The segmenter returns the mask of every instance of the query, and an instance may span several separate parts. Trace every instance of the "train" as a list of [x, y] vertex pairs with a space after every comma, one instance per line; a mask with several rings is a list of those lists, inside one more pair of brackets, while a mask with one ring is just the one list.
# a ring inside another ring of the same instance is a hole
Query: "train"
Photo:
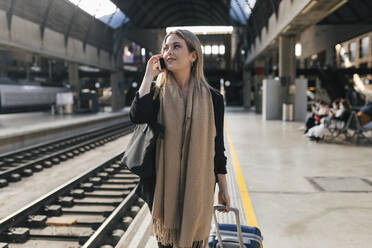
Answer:
[[0, 78], [0, 113], [15, 113], [45, 110], [50, 108], [50, 106], [56, 103], [56, 97], [57, 93], [64, 92], [70, 92], [69, 88], [58, 86], [60, 87], [44, 86], [40, 85], [40, 83], [27, 81], [18, 81], [2, 77], [4, 78]]

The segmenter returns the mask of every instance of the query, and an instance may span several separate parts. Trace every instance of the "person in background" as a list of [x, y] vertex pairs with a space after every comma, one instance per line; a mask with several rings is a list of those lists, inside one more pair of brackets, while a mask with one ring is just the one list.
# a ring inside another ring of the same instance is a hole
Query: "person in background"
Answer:
[[345, 126], [350, 115], [352, 110], [349, 101], [345, 99], [341, 99], [339, 103], [339, 107], [337, 111], [332, 116], [328, 124], [326, 120], [326, 118], [323, 118], [320, 125], [315, 126], [309, 130], [307, 134], [312, 142], [314, 140], [317, 141], [323, 139], [327, 131], [327, 127], [332, 124], [330, 123], [333, 121], [335, 128], [340, 129], [344, 127]]
[[353, 76], [354, 86], [355, 90], [361, 94], [365, 96], [365, 104], [360, 110], [357, 114], [359, 121], [360, 125], [365, 128], [367, 128], [372, 127], [372, 84], [366, 84], [363, 82], [358, 74], [354, 74]]

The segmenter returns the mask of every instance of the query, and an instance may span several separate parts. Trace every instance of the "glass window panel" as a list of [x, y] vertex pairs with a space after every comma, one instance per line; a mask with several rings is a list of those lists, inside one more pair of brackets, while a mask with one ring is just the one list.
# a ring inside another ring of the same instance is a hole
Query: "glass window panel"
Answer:
[[363, 38], [360, 41], [360, 56], [361, 58], [365, 58], [368, 57], [369, 40], [369, 37], [368, 36]]
[[356, 42], [353, 42], [349, 44], [349, 55], [350, 61], [354, 61], [356, 57]]

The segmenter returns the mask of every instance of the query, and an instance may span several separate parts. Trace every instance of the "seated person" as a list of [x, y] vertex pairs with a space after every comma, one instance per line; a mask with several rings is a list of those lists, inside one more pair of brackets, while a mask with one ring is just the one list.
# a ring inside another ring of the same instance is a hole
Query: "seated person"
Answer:
[[353, 76], [354, 86], [355, 90], [364, 96], [366, 100], [366, 103], [360, 110], [357, 114], [359, 121], [360, 125], [365, 128], [367, 128], [372, 127], [372, 85], [370, 84], [365, 85], [358, 74], [354, 74]]
[[315, 120], [315, 124], [318, 125], [320, 124], [322, 119], [328, 116], [329, 114], [330, 109], [328, 105], [325, 101], [320, 101], [320, 107], [317, 113], [316, 114]]
[[332, 122], [331, 121], [336, 114], [339, 109], [340, 101], [343, 99], [338, 99], [340, 98], [336, 99], [332, 102], [332, 107], [329, 109], [328, 116], [323, 118], [322, 120], [325, 126], [330, 126], [328, 125]]
[[311, 127], [315, 126], [315, 118], [316, 114], [319, 109], [320, 105], [320, 100], [316, 100], [316, 101], [311, 107], [312, 111], [311, 114], [308, 115], [305, 120], [306, 130], [305, 128], [304, 134], [306, 134]]
[[359, 121], [360, 125], [365, 128], [372, 128], [372, 101], [369, 101], [363, 106], [357, 114]]
[[[332, 119], [336, 121], [335, 125], [336, 128], [340, 129], [344, 127], [350, 115], [351, 111], [351, 106], [348, 100], [344, 99], [341, 99], [339, 103], [339, 108], [335, 114], [331, 118], [330, 123]], [[327, 130], [327, 124], [325, 124], [326, 120], [326, 118], [320, 125], [316, 126], [315, 126], [308, 131], [307, 136], [309, 136], [310, 140], [314, 140], [318, 141], [323, 138]], [[328, 125], [330, 124], [329, 122]]]
[[305, 120], [306, 128], [304, 132], [304, 134], [306, 134], [310, 128], [320, 124], [320, 120], [325, 117], [328, 116], [329, 108], [326, 102], [322, 100], [318, 100], [312, 107], [312, 114]]

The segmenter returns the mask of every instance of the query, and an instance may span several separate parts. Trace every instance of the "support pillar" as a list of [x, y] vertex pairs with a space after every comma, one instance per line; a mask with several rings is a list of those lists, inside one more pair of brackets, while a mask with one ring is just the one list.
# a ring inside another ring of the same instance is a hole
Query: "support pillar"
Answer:
[[252, 82], [253, 82], [250, 70], [246, 71], [247, 70], [243, 70], [243, 107], [247, 109], [251, 108], [252, 94], [251, 90], [252, 86]]
[[110, 79], [112, 91], [111, 107], [112, 107], [112, 112], [121, 110], [125, 105], [125, 96], [126, 98], [124, 91], [124, 72], [122, 71], [116, 71], [116, 72], [110, 74]]
[[258, 59], [254, 61], [254, 78], [255, 92], [254, 96], [255, 98], [255, 103], [256, 113], [262, 113], [262, 90], [263, 80], [265, 76], [264, 71], [265, 73], [265, 61], [262, 59]]
[[290, 77], [292, 82], [293, 82], [296, 76], [296, 67], [295, 46], [295, 36], [283, 36], [283, 35], [279, 37], [279, 77]]
[[74, 62], [70, 62], [68, 65], [68, 70], [69, 82], [71, 86], [73, 93], [74, 96], [77, 101], [77, 106], [79, 109], [79, 103], [80, 97], [79, 95], [81, 90], [81, 86], [79, 81], [79, 77], [78, 64]]
[[283, 106], [283, 104], [294, 104], [294, 92], [290, 92], [290, 88], [294, 85], [294, 81], [296, 76], [296, 68], [295, 45], [295, 36], [287, 36], [283, 35], [279, 37], [279, 76], [281, 81], [280, 94], [280, 106]]

